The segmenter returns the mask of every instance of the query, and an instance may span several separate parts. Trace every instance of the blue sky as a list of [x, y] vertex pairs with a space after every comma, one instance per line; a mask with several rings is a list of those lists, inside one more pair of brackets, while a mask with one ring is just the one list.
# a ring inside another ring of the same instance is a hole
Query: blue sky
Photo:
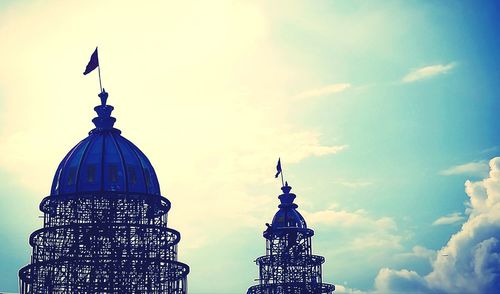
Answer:
[[[104, 85], [110, 93], [109, 103], [116, 107], [117, 127], [146, 153], [157, 170], [163, 193], [173, 202], [169, 225], [181, 231], [180, 258], [191, 266], [190, 293], [243, 293], [258, 275], [253, 259], [265, 252], [262, 232], [276, 210], [279, 185], [273, 177], [276, 158], [281, 155], [284, 171], [309, 226], [315, 230], [314, 252], [325, 257], [324, 280], [341, 286], [338, 291], [405, 291], [397, 285], [419, 285], [421, 292], [435, 292], [438, 274], [444, 267], [439, 254], [455, 247], [452, 235], [468, 231], [476, 216], [491, 211], [475, 205], [478, 191], [464, 188], [483, 185], [489, 198], [496, 199], [488, 184], [496, 178], [487, 163], [500, 153], [498, 83], [500, 79], [500, 39], [498, 35], [500, 3], [492, 1], [348, 1], [196, 2], [153, 2], [146, 4], [114, 2], [68, 3], [57, 1], [1, 2], [0, 7], [0, 110], [2, 122], [0, 128], [0, 234], [4, 244], [0, 250], [0, 290], [17, 292], [17, 270], [29, 260], [28, 234], [40, 226], [38, 203], [49, 191], [52, 175], [65, 153], [91, 130], [92, 107], [97, 104], [97, 77], [80, 75], [95, 45], [99, 45]], [[498, 223], [494, 221], [483, 230], [495, 234]], [[478, 289], [488, 289], [488, 282], [477, 279]], [[484, 237], [471, 247], [486, 248]], [[392, 283], [394, 277], [405, 277], [405, 283]], [[497, 162], [490, 162], [493, 172]]]

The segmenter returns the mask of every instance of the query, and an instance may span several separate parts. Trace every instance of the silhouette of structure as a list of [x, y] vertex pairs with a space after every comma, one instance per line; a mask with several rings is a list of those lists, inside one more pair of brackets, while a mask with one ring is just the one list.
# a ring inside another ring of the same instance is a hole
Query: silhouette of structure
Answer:
[[[291, 187], [286, 183], [281, 189], [284, 193], [279, 196], [281, 203], [270, 225], [266, 223], [267, 228], [263, 233], [266, 243], [266, 255], [256, 259], [256, 263], [259, 267], [259, 284], [249, 288], [246, 294], [304, 294], [333, 293], [335, 286], [331, 284], [322, 283], [322, 265], [325, 261], [324, 257], [312, 254], [312, 238], [314, 231], [308, 228], [302, 215], [295, 209], [299, 206], [293, 202], [297, 196], [291, 192]], [[278, 161], [278, 172], [276, 178], [281, 171], [281, 165]]]
[[158, 180], [153, 167], [146, 156], [132, 143], [120, 135], [121, 131], [112, 127], [117, 119], [110, 117], [113, 107], [106, 104], [108, 94], [103, 90], [99, 95], [102, 104], [94, 108], [98, 115], [93, 121], [95, 128], [64, 157], [55, 174], [50, 195], [42, 200], [39, 208], [44, 214], [44, 227], [31, 234], [29, 241], [33, 249], [30, 263], [19, 271], [20, 293], [186, 293], [189, 267], [177, 260], [177, 245], [180, 239], [180, 233], [167, 227], [167, 214], [171, 207], [170, 201], [161, 196]]

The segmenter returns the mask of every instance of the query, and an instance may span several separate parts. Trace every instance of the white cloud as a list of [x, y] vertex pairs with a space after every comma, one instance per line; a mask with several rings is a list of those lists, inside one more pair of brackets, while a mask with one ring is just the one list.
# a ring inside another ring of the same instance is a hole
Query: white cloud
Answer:
[[379, 218], [372, 216], [362, 209], [354, 211], [350, 211], [338, 209], [336, 205], [330, 205], [329, 209], [313, 212], [302, 210], [301, 211], [309, 226], [314, 227], [318, 226], [332, 228], [340, 228], [343, 230], [348, 230], [352, 233], [344, 241], [351, 250], [361, 250], [379, 248], [386, 248], [398, 249], [402, 248], [401, 243], [402, 237], [397, 232], [397, 227], [396, 223], [392, 218], [384, 217]]
[[320, 224], [330, 226], [351, 227], [356, 226], [363, 227], [369, 224], [378, 228], [385, 229], [395, 229], [396, 225], [393, 219], [386, 217], [376, 218], [371, 216], [365, 211], [361, 209], [351, 212], [344, 210], [339, 210], [337, 204], [331, 204], [328, 209], [314, 212], [309, 212], [302, 210], [302, 213], [307, 221], [309, 223], [313, 225]]
[[403, 248], [401, 244], [402, 238], [400, 235], [392, 233], [385, 231], [378, 230], [377, 232], [372, 232], [361, 234], [355, 238], [349, 245], [351, 249], [359, 252], [365, 250], [371, 249], [382, 250], [399, 250]]
[[464, 216], [459, 212], [455, 212], [439, 218], [435, 220], [432, 224], [433, 225], [443, 225], [454, 224], [460, 222], [464, 220]]
[[405, 83], [413, 82], [431, 77], [442, 74], [445, 74], [452, 70], [456, 65], [456, 63], [452, 62], [453, 63], [445, 64], [438, 64], [424, 67], [413, 70], [403, 77], [402, 81]]
[[305, 91], [298, 94], [296, 96], [297, 99], [301, 99], [315, 97], [327, 96], [328, 95], [338, 93], [346, 90], [350, 88], [352, 86], [348, 83], [340, 83], [336, 84], [333, 84], [318, 88]]
[[489, 167], [487, 162], [484, 160], [479, 161], [475, 161], [459, 165], [453, 166], [440, 172], [441, 175], [449, 176], [454, 175], [480, 176], [485, 177], [488, 173]]
[[343, 285], [337, 284], [336, 283], [334, 293], [337, 294], [362, 294], [366, 293], [366, 292], [359, 290], [350, 288]]
[[412, 248], [412, 252], [414, 256], [422, 258], [430, 258], [435, 256], [437, 251], [429, 249], [422, 246], [415, 246]]
[[464, 186], [469, 199], [467, 211], [469, 215], [467, 221], [462, 225], [461, 230], [452, 236], [445, 246], [438, 251], [432, 263], [433, 270], [425, 276], [421, 276], [415, 272], [404, 269], [399, 271], [385, 268], [381, 269], [375, 281], [375, 290], [382, 293], [399, 293], [407, 291], [412, 291], [419, 293], [497, 293], [500, 282], [500, 213], [500, 156], [490, 160], [490, 174], [485, 180], [475, 182], [467, 181]]
[[398, 257], [408, 258], [409, 257], [423, 258], [424, 259], [432, 260], [434, 259], [436, 255], [436, 251], [434, 250], [429, 249], [418, 245], [413, 247], [411, 252], [407, 252], [398, 254]]
[[391, 294], [410, 293], [414, 294], [419, 293], [429, 293], [427, 283], [425, 279], [421, 277], [418, 273], [404, 269], [398, 271], [386, 268], [382, 268], [375, 279], [375, 289], [374, 293], [387, 294]]
[[480, 151], [480, 153], [486, 154], [488, 153], [495, 152], [499, 150], [499, 146], [491, 146], [493, 147], [486, 148]]

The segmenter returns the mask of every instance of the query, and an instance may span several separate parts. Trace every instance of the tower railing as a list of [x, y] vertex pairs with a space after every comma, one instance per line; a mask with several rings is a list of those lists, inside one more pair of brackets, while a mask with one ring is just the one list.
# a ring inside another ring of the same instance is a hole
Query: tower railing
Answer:
[[187, 290], [186, 278], [190, 268], [177, 260], [177, 245], [181, 237], [177, 231], [167, 227], [167, 214], [171, 203], [164, 197], [153, 195], [102, 192], [77, 195], [63, 195], [46, 197], [39, 206], [44, 213], [44, 227], [33, 232], [30, 237], [30, 244], [33, 248], [31, 263], [20, 270], [20, 290], [22, 294], [41, 293], [156, 293], [185, 294]]

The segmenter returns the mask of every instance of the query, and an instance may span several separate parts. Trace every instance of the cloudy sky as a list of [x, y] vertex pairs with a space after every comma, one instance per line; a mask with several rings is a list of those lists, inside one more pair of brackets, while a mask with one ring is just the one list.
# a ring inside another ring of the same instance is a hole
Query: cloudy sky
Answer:
[[500, 283], [500, 158], [499, 120], [500, 40], [500, 4], [488, 1], [338, 1], [151, 1], [146, 4], [128, 1], [0, 1], [0, 291], [17, 292], [17, 270], [30, 261], [29, 234], [42, 225], [38, 204], [48, 194], [54, 171], [68, 150], [85, 137], [92, 127], [93, 107], [99, 103], [97, 74], [81, 75], [93, 50], [98, 44], [103, 82], [110, 95], [108, 102], [115, 106], [116, 127], [148, 155], [158, 174], [163, 194], [173, 202], [168, 224], [181, 232], [180, 259], [190, 265], [189, 293], [244, 293], [258, 275], [253, 260], [265, 251], [262, 232], [277, 208], [279, 184], [274, 178], [276, 159], [281, 156], [285, 175], [298, 197], [299, 209], [315, 232], [314, 253], [325, 256], [324, 280], [336, 284], [339, 292], [401, 293], [410, 290], [423, 293], [487, 292]]

